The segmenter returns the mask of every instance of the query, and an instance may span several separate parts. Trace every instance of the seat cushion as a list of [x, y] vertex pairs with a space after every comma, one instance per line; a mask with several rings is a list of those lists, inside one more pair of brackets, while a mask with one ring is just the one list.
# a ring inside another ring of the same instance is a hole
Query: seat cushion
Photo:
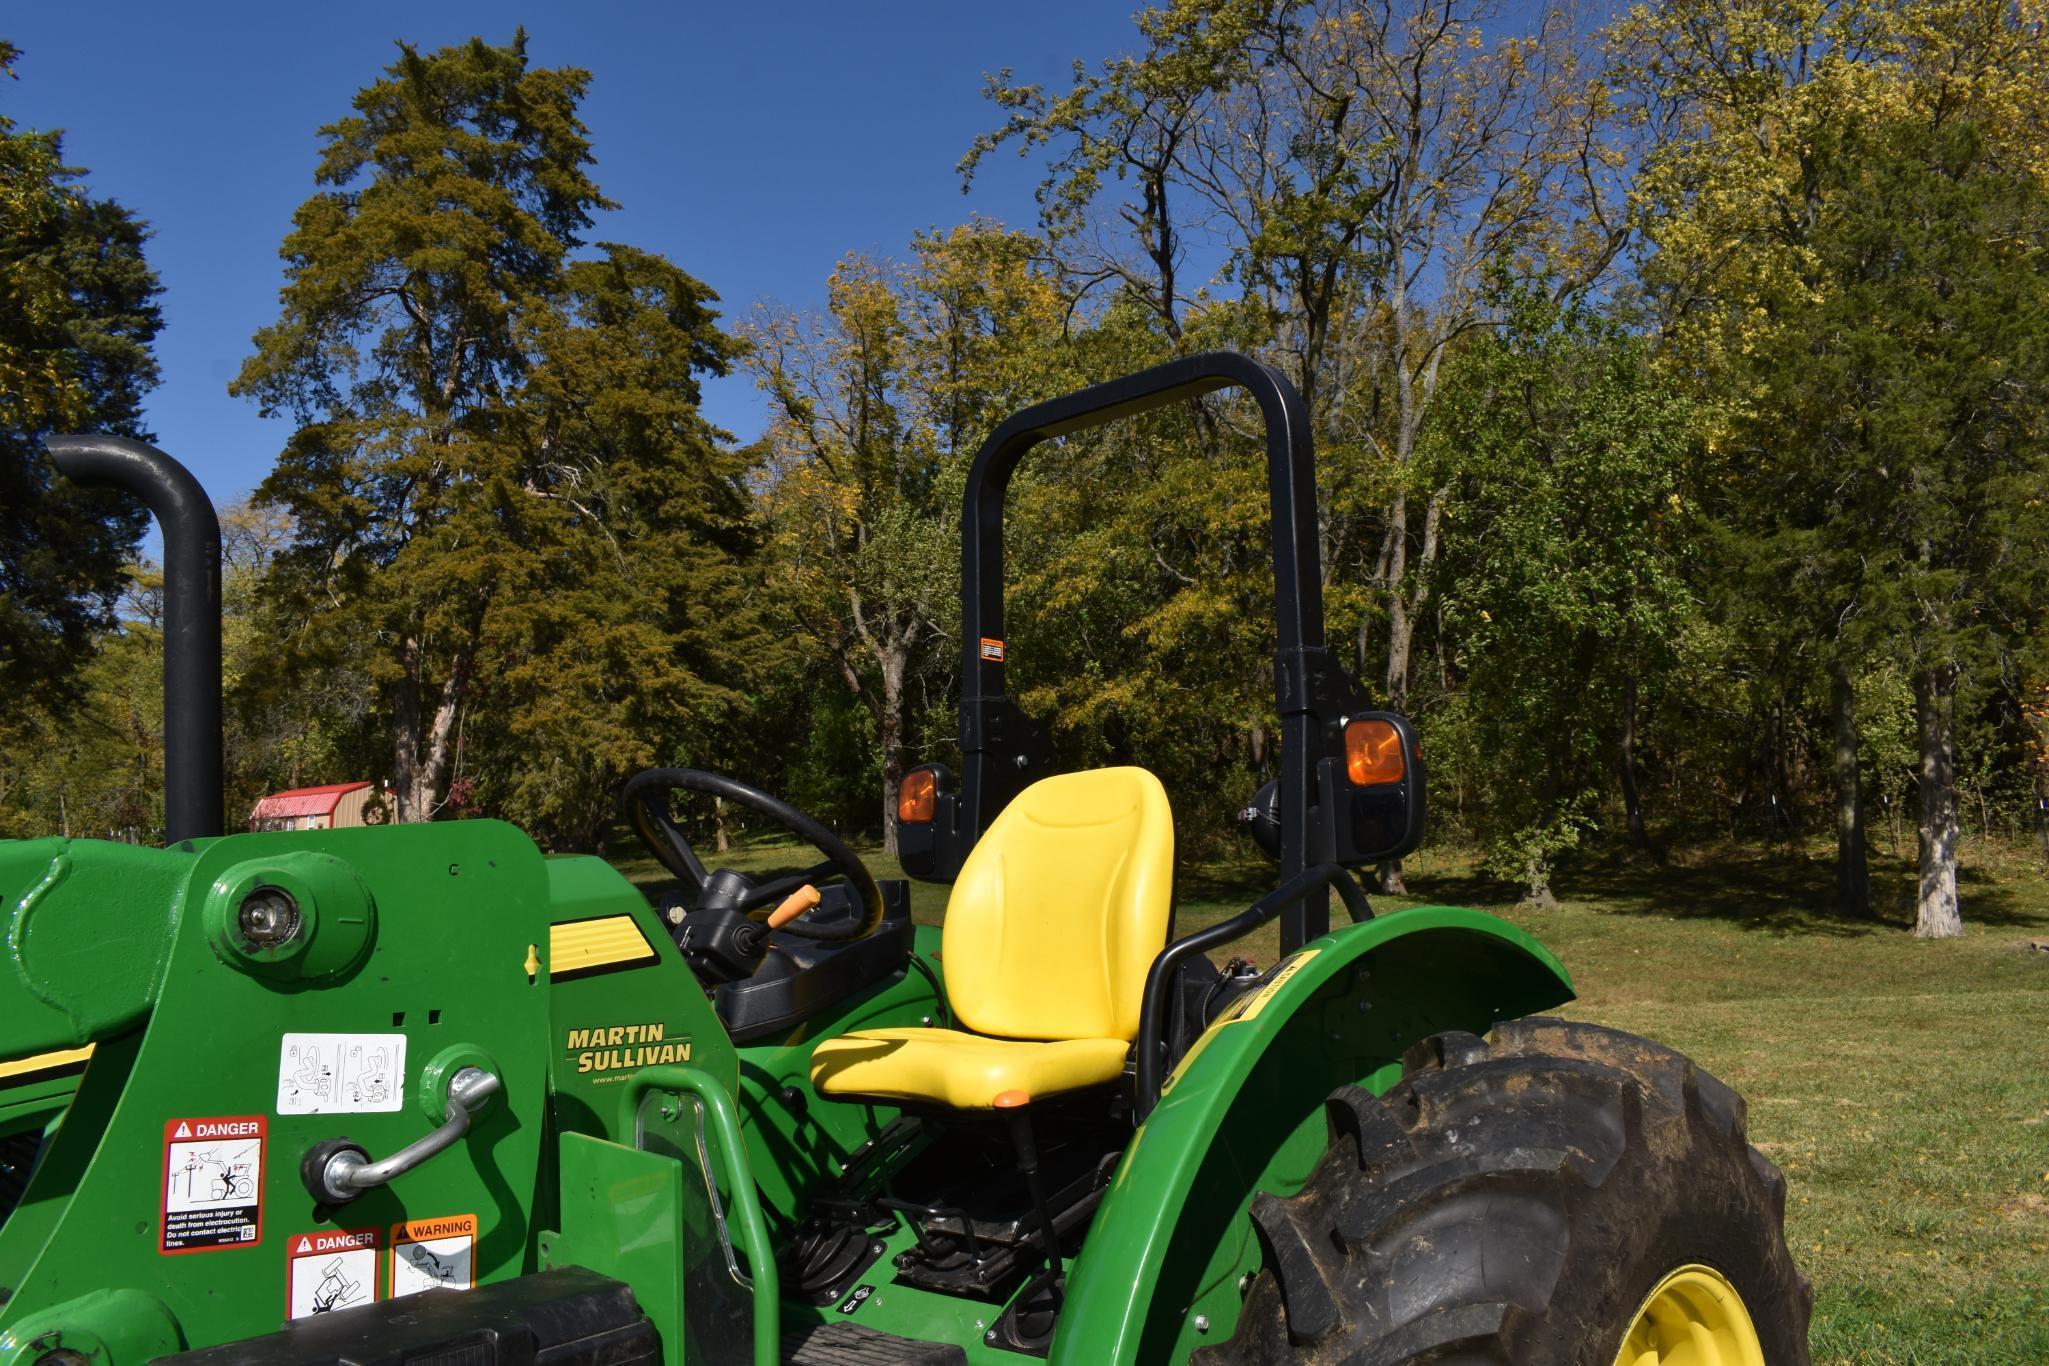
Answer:
[[860, 1096], [943, 1105], [960, 1109], [991, 1109], [998, 1094], [1017, 1089], [1035, 1098], [1108, 1082], [1121, 1075], [1130, 1045], [1122, 1039], [1089, 1038], [1041, 1042], [987, 1038], [948, 1029], [907, 1027], [858, 1031], [820, 1042], [812, 1052], [811, 1075], [815, 1088], [823, 1095]]

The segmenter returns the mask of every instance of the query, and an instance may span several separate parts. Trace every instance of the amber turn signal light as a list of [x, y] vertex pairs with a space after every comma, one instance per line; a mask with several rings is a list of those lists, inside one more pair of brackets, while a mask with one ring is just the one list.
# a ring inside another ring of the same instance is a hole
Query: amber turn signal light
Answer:
[[1379, 785], [1398, 781], [1405, 776], [1405, 760], [1400, 733], [1392, 723], [1381, 719], [1362, 719], [1349, 722], [1343, 730], [1347, 777], [1353, 786]]
[[929, 823], [934, 819], [936, 811], [937, 779], [934, 770], [928, 766], [910, 770], [901, 781], [897, 806], [898, 819], [902, 823]]

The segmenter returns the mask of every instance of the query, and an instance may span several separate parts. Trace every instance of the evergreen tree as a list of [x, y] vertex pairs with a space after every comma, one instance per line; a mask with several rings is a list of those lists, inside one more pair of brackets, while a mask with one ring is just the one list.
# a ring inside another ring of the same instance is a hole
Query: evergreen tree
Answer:
[[[604, 827], [608, 788], [624, 768], [672, 755], [689, 726], [734, 679], [707, 680], [748, 653], [750, 618], [732, 591], [731, 561], [744, 552], [742, 470], [698, 413], [698, 374], [724, 370], [733, 345], [716, 327], [710, 290], [659, 256], [605, 243], [595, 259], [574, 257], [605, 198], [588, 173], [592, 150], [577, 111], [589, 74], [529, 67], [523, 31], [507, 47], [472, 41], [426, 55], [406, 45], [384, 78], [355, 97], [355, 114], [323, 129], [322, 191], [302, 205], [282, 249], [287, 268], [280, 321], [260, 333], [233, 389], [299, 424], [259, 497], [290, 512], [295, 539], [272, 573], [280, 599], [296, 613], [287, 639], [309, 668], [360, 651], [375, 687], [400, 820], [426, 820], [445, 804], [517, 813], [565, 843], [589, 843]], [[464, 767], [465, 718], [481, 710], [484, 747], [476, 772]]]
[[[158, 377], [150, 347], [159, 328], [158, 281], [143, 257], [146, 226], [112, 200], [91, 198], [79, 182], [84, 172], [64, 164], [59, 134], [22, 129], [0, 115], [0, 692], [17, 698], [49, 689], [65, 692], [97, 635], [108, 627], [147, 515], [130, 498], [108, 491], [85, 491], [57, 479], [42, 450], [42, 438], [56, 432], [99, 431], [146, 439], [140, 401]], [[19, 50], [0, 41], [0, 74], [11, 78]]]

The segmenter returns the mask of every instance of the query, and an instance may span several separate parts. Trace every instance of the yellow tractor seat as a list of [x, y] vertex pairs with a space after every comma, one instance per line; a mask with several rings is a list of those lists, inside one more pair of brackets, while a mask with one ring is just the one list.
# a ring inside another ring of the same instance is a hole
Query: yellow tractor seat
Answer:
[[856, 1031], [819, 1043], [812, 1053], [812, 1081], [822, 1095], [896, 1100], [965, 1109], [991, 1109], [1007, 1091], [1035, 1098], [1113, 1081], [1119, 1076], [1137, 1032], [1144, 978], [1165, 942], [1171, 910], [1173, 849], [1172, 813], [1159, 780], [1142, 768], [1120, 767], [1060, 775], [1034, 783], [1007, 805], [971, 851], [951, 893], [941, 938], [947, 997], [960, 1029], [894, 1028]]

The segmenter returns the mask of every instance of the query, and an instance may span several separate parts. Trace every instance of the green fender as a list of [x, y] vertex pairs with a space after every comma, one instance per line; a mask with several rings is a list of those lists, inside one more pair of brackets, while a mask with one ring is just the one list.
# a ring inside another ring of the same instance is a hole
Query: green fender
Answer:
[[1401, 911], [1334, 931], [1286, 958], [1261, 988], [1240, 998], [1188, 1051], [1124, 1155], [1073, 1269], [1051, 1360], [1057, 1363], [1179, 1362], [1193, 1349], [1230, 1338], [1241, 1306], [1240, 1277], [1260, 1264], [1259, 1244], [1247, 1212], [1257, 1190], [1290, 1195], [1305, 1182], [1328, 1142], [1322, 1103], [1335, 1088], [1353, 1082], [1381, 1094], [1400, 1079], [1403, 1051], [1434, 1033], [1454, 1029], [1483, 1034], [1494, 1022], [1557, 1007], [1575, 995], [1564, 966], [1528, 934], [1494, 917], [1461, 908], [1427, 907]]

